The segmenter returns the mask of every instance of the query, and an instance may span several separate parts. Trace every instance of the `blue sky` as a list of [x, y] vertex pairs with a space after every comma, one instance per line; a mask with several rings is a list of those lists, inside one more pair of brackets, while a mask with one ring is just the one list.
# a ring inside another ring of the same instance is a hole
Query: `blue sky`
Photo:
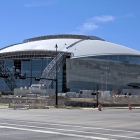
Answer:
[[0, 0], [0, 48], [17, 43], [21, 43], [25, 39], [39, 36], [55, 34], [82, 34], [98, 36], [106, 40], [107, 41], [123, 45], [140, 51], [140, 0]]

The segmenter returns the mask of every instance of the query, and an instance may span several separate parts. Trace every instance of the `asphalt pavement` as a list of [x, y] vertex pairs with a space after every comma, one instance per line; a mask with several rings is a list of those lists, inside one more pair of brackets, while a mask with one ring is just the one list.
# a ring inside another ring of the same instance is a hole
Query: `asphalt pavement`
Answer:
[[31, 109], [27, 110], [21, 109], [14, 110], [9, 108], [0, 108], [0, 140], [88, 140], [92, 139], [97, 140], [136, 140], [140, 139], [140, 109], [127, 110], [129, 109], [116, 109], [104, 108], [101, 112], [96, 109], [58, 109], [54, 108], [48, 109]]

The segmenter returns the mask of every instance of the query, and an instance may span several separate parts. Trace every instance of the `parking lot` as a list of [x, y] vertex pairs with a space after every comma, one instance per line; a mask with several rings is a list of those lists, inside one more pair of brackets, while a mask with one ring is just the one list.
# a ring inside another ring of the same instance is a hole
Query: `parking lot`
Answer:
[[47, 140], [45, 139], [52, 140], [79, 140], [92, 139], [107, 140], [111, 139], [120, 140], [129, 140], [127, 139], [133, 140], [140, 139], [140, 109], [127, 110], [129, 109], [112, 109], [104, 108], [101, 112], [96, 109], [57, 109], [53, 108], [49, 109], [31, 109], [27, 110], [19, 109], [15, 110], [7, 108], [4, 109], [0, 109], [1, 113], [0, 114], [0, 140], [26, 140], [24, 139], [33, 140]]

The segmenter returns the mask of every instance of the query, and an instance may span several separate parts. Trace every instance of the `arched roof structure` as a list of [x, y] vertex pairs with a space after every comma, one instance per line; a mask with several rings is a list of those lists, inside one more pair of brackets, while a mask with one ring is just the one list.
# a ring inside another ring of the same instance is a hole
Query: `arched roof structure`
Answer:
[[140, 56], [140, 52], [130, 48], [120, 45], [105, 41], [105, 40], [95, 36], [76, 35], [70, 35], [66, 34], [68, 35], [55, 35], [45, 36], [27, 39], [23, 41], [23, 43], [12, 45], [1, 49], [0, 51], [0, 55], [4, 53], [9, 53], [7, 52], [13, 53], [11, 52], [32, 51], [42, 50], [47, 51], [55, 51], [55, 46], [57, 43], [58, 49], [58, 51], [69, 52], [73, 53], [73, 58], [85, 57], [92, 56], [112, 55], [125, 55]]

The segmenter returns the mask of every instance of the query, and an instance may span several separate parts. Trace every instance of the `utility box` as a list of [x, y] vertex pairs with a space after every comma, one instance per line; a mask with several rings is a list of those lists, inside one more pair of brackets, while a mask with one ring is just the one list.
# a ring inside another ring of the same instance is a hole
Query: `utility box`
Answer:
[[101, 98], [110, 98], [110, 91], [104, 91], [100, 92], [101, 94]]

